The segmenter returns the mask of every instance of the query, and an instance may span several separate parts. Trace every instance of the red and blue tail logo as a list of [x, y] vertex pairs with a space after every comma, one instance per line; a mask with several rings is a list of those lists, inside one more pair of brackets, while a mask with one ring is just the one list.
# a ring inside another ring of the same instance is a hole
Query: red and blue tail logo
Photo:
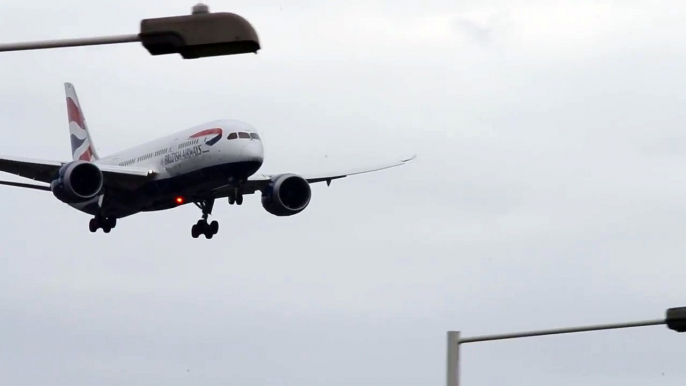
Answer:
[[210, 139], [206, 140], [205, 144], [208, 146], [212, 146], [216, 143], [222, 138], [223, 132], [221, 128], [214, 128], [210, 129], [207, 129], [192, 135], [190, 138], [198, 138], [211, 135], [215, 135]]
[[91, 138], [89, 134], [88, 127], [74, 87], [71, 83], [65, 83], [65, 87], [68, 117], [70, 133], [70, 138], [73, 160], [93, 161], [98, 159], [98, 155], [95, 149]]
[[70, 135], [71, 144], [73, 159], [89, 161], [93, 158], [93, 152], [90, 143], [83, 147], [84, 143], [88, 142], [88, 134], [85, 128], [84, 118], [79, 107], [76, 104], [70, 97], [67, 97], [67, 105], [69, 122], [72, 129]]

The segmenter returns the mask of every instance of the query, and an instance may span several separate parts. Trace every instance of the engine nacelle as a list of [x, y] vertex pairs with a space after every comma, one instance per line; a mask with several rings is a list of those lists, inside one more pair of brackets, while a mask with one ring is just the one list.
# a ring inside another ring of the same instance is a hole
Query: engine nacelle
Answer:
[[76, 203], [90, 200], [101, 192], [104, 180], [101, 170], [94, 164], [89, 162], [78, 160], [63, 165], [59, 170], [57, 178], [51, 182], [51, 189], [54, 195], [60, 200], [66, 203]]
[[263, 207], [270, 213], [276, 216], [290, 216], [299, 213], [307, 207], [310, 201], [311, 195], [311, 189], [308, 182], [300, 176], [293, 174], [282, 174], [272, 178], [267, 188], [263, 190], [261, 199]]

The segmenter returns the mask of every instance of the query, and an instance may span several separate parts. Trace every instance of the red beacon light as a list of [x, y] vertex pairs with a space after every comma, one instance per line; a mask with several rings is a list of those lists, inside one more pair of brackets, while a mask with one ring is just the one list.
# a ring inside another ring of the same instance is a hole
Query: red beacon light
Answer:
[[185, 200], [184, 199], [183, 197], [179, 196], [180, 197], [176, 197], [175, 202], [179, 205], [183, 204]]

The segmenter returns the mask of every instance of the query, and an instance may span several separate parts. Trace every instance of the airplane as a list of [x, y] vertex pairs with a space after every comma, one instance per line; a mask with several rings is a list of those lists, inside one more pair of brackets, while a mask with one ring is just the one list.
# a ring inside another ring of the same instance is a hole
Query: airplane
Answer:
[[326, 173], [314, 175], [301, 175], [293, 173], [269, 174], [257, 174], [264, 160], [263, 141], [256, 129], [242, 121], [226, 119], [207, 122], [102, 158], [98, 155], [73, 84], [66, 82], [65, 88], [72, 155], [72, 161], [64, 162], [0, 156], [0, 171], [48, 184], [43, 185], [6, 181], [0, 181], [0, 185], [49, 191], [60, 201], [80, 211], [93, 216], [89, 223], [89, 231], [95, 233], [99, 229], [108, 234], [117, 224], [117, 220], [139, 213], [166, 210], [193, 202], [201, 211], [203, 216], [191, 228], [191, 237], [196, 238], [203, 234], [208, 240], [218, 233], [219, 225], [217, 221], [208, 222], [216, 199], [227, 198], [229, 204], [242, 205], [244, 195], [260, 192], [262, 207], [274, 216], [291, 216], [301, 212], [310, 204], [312, 183], [325, 182], [330, 185], [332, 180], [354, 175], [396, 167], [413, 160], [415, 156], [375, 167], [338, 173]]

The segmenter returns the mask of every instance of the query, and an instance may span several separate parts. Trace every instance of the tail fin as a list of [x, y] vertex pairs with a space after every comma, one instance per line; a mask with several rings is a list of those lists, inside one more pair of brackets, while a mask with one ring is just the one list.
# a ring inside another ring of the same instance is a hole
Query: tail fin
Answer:
[[82, 109], [78, 100], [74, 86], [70, 83], [64, 83], [65, 89], [69, 124], [71, 144], [73, 160], [95, 161], [99, 158], [90, 135]]

